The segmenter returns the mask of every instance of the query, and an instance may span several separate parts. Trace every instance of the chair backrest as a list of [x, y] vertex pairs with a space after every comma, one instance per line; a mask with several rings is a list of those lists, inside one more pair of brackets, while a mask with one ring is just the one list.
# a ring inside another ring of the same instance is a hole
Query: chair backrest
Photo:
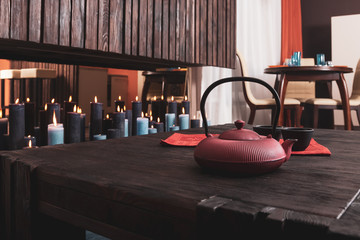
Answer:
[[[310, 82], [301, 81], [297, 82], [291, 81], [293, 82], [289, 82], [287, 87], [286, 94], [286, 98], [292, 98], [301, 99], [314, 98], [315, 96], [315, 83], [314, 81]], [[301, 66], [314, 66], [315, 62], [313, 58], [302, 58], [301, 61]]]
[[353, 83], [352, 92], [351, 98], [360, 98], [360, 60], [359, 58], [357, 65], [354, 75]]

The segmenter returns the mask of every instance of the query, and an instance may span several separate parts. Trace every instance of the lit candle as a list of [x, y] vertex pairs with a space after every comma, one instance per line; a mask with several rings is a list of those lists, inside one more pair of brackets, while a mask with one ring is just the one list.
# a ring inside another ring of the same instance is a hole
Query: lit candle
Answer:
[[185, 114], [185, 109], [183, 106], [182, 110], [182, 114], [179, 115], [179, 120], [180, 130], [190, 129], [189, 128], [189, 114]]
[[74, 104], [73, 112], [68, 112], [66, 113], [67, 117], [66, 116], [67, 122], [65, 130], [67, 132], [68, 142], [69, 143], [77, 143], [81, 141], [81, 121], [80, 117], [81, 114], [77, 112], [76, 104], [75, 106]]
[[118, 106], [125, 111], [124, 109], [125, 105], [125, 101], [123, 101], [121, 96], [119, 96], [117, 100], [113, 101], [115, 102], [115, 112], [117, 111], [118, 107]]
[[158, 133], [163, 132], [164, 132], [164, 123], [162, 122], [160, 122], [160, 118], [158, 116], [157, 121], [158, 122], [154, 122], [153, 125], [157, 130]]
[[161, 96], [160, 105], [160, 111], [159, 116], [161, 121], [164, 122], [165, 120], [166, 109], [168, 104], [167, 100], [165, 100], [163, 95]]
[[138, 96], [137, 95], [135, 101], [132, 102], [132, 135], [137, 135], [137, 118], [141, 117], [142, 106], [142, 102], [138, 100]]
[[39, 122], [40, 132], [40, 144], [37, 145], [43, 146], [47, 145], [48, 140], [47, 139], [48, 135], [48, 131], [47, 114], [47, 104], [45, 104], [44, 109], [39, 111], [39, 118], [40, 124]]
[[169, 130], [170, 128], [170, 131], [178, 131], [179, 130], [179, 126], [178, 126], [172, 125], [174, 126], [170, 126]]
[[98, 103], [97, 96], [94, 97], [94, 102], [92, 102], [90, 103], [91, 107], [90, 118], [90, 140], [93, 140], [93, 135], [97, 135], [102, 133], [102, 109], [103, 105], [102, 103]]
[[53, 123], [48, 125], [48, 145], [64, 144], [64, 131], [63, 124], [57, 123], [57, 120], [55, 111], [53, 111]]
[[168, 113], [175, 113], [176, 117], [177, 115], [177, 103], [174, 99], [174, 95], [173, 97], [172, 95], [171, 100], [168, 104]]
[[106, 135], [96, 134], [98, 135], [93, 135], [93, 140], [92, 138], [93, 141], [100, 140], [106, 140]]
[[3, 112], [0, 108], [0, 150], [4, 150], [6, 148], [6, 144], [4, 134], [7, 134], [8, 130], [8, 118], [3, 118]]
[[193, 119], [190, 120], [191, 124], [190, 122], [191, 128], [199, 128], [200, 126], [200, 119], [196, 119], [196, 117], [194, 114]]
[[19, 149], [23, 148], [24, 141], [23, 141], [25, 134], [25, 111], [24, 104], [19, 104], [19, 99], [17, 99], [14, 104], [10, 104], [9, 107], [9, 148], [10, 150]]
[[69, 136], [69, 132], [66, 130], [68, 129], [67, 127], [68, 119], [67, 121], [68, 116], [67, 113], [72, 112], [73, 112], [74, 107], [76, 104], [76, 102], [72, 101], [72, 97], [70, 94], [68, 101], [64, 101], [63, 119], [64, 129], [65, 129], [64, 138], [65, 143], [70, 143]]
[[151, 106], [152, 116], [157, 119], [160, 115], [160, 101], [157, 101], [157, 97], [155, 95], [151, 101]]
[[28, 149], [39, 148], [35, 145], [37, 144], [30, 139], [26, 145], [27, 146], [23, 148], [26, 149]]
[[153, 127], [155, 126], [152, 125], [151, 126], [148, 130], [149, 134], [153, 134], [157, 133], [157, 129]]
[[77, 110], [77, 111], [80, 115], [80, 141], [83, 142], [85, 141], [85, 130], [86, 126], [85, 128], [86, 120], [86, 114], [82, 113], [82, 110], [79, 106]]
[[144, 117], [143, 111], [140, 118], [139, 116], [137, 119], [137, 135], [144, 135], [148, 134], [149, 119]]
[[190, 102], [188, 100], [187, 96], [185, 96], [183, 101], [182, 102], [182, 108], [183, 106], [185, 110], [185, 114], [189, 114], [190, 110]]
[[124, 107], [124, 112], [125, 110], [126, 116], [125, 114], [127, 121], [128, 119], [128, 132], [127, 136], [132, 136], [132, 110], [126, 110], [126, 107]]
[[59, 124], [60, 120], [60, 104], [55, 102], [55, 101], [54, 97], [51, 101], [51, 103], [47, 103], [47, 124], [49, 124], [53, 122], [53, 113], [55, 110], [56, 120]]
[[120, 137], [125, 137], [125, 111], [124, 113], [122, 108], [120, 111], [120, 106], [117, 107], [117, 112], [115, 112], [113, 113], [113, 117], [112, 128], [117, 129], [119, 129], [120, 133]]
[[35, 106], [34, 102], [30, 102], [30, 98], [27, 98], [25, 104], [25, 134], [28, 135], [34, 135], [35, 119]]
[[33, 146], [31, 147], [36, 146], [36, 138], [34, 136], [28, 135], [29, 136], [25, 136], [24, 139], [24, 146], [29, 147], [30, 147], [31, 144]]
[[104, 120], [103, 118], [102, 127], [102, 134], [106, 134], [105, 135], [107, 134], [107, 130], [111, 128], [112, 128], [112, 121], [114, 121], [110, 118], [109, 114], [106, 114], [106, 116]]
[[175, 114], [173, 113], [169, 113], [165, 114], [165, 130], [166, 132], [170, 131], [170, 127], [174, 125], [175, 125]]

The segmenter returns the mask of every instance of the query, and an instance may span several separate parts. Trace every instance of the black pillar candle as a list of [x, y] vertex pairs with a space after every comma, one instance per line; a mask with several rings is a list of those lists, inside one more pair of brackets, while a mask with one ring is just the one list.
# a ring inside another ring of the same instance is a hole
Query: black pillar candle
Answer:
[[47, 103], [47, 107], [46, 112], [47, 112], [46, 114], [47, 124], [49, 124], [53, 123], [53, 115], [55, 111], [55, 114], [57, 123], [60, 123], [60, 104], [54, 102], [54, 98], [51, 103]]
[[35, 127], [34, 130], [34, 134], [36, 141], [36, 146], [40, 146], [41, 140], [40, 131], [40, 127]]
[[190, 114], [190, 103], [187, 99], [187, 96], [185, 96], [185, 98], [182, 102], [182, 108], [183, 106], [185, 110], [185, 114]]
[[103, 119], [102, 126], [102, 134], [105, 135], [107, 134], [107, 130], [112, 128], [112, 123], [113, 119], [109, 117], [109, 114], [107, 114], [105, 119]]
[[175, 113], [177, 117], [177, 103], [178, 102], [174, 101], [174, 97], [172, 96], [171, 100], [168, 104], [168, 113]]
[[90, 123], [90, 140], [93, 140], [93, 135], [98, 135], [102, 133], [102, 110], [103, 104], [97, 102], [97, 99], [96, 96], [94, 102], [91, 102]]
[[29, 143], [31, 140], [31, 145], [34, 146], [36, 146], [37, 142], [36, 144], [36, 138], [35, 136], [27, 135], [29, 136], [25, 136], [24, 139], [24, 147], [29, 147]]
[[10, 104], [9, 107], [9, 149], [11, 150], [20, 149], [22, 148], [24, 143], [25, 127], [25, 109], [24, 104], [18, 104], [14, 103], [16, 104]]
[[113, 115], [113, 123], [112, 128], [121, 130], [120, 131], [120, 137], [125, 137], [125, 112], [114, 112]]
[[39, 113], [39, 118], [40, 124], [39, 122], [40, 132], [40, 146], [44, 146], [47, 145], [48, 130], [47, 115], [47, 111], [45, 110], [40, 110]]
[[155, 122], [153, 125], [155, 126], [153, 127], [157, 129], [157, 133], [164, 132], [164, 123], [162, 122]]
[[1, 116], [0, 121], [0, 150], [2, 150], [6, 149], [5, 136], [3, 135], [7, 134], [8, 130], [8, 118], [2, 118], [2, 111], [0, 111]]
[[192, 119], [190, 120], [191, 128], [199, 128], [200, 126], [200, 119]]
[[126, 110], [126, 119], [128, 119], [128, 136], [132, 136], [132, 110]]
[[107, 132], [107, 139], [111, 139], [120, 138], [120, 129], [108, 129]]
[[68, 112], [66, 117], [67, 121], [65, 132], [67, 132], [68, 139], [68, 143], [77, 143], [81, 141], [81, 124], [80, 113], [72, 112]]
[[63, 119], [64, 133], [64, 142], [66, 143], [70, 143], [69, 140], [68, 131], [66, 131], [67, 127], [67, 122], [68, 124], [67, 117], [68, 117], [67, 113], [72, 112], [76, 112], [74, 111], [74, 107], [76, 104], [77, 103], [72, 101], [72, 97], [70, 95], [69, 100], [70, 101], [64, 101], [63, 114]]
[[165, 122], [165, 116], [168, 103], [166, 100], [164, 100], [163, 96], [161, 96], [160, 105], [160, 110], [159, 115], [161, 122]]
[[136, 100], [132, 102], [132, 136], [136, 136], [137, 134], [137, 118], [140, 117], [141, 117], [142, 106], [142, 102], [140, 101], [138, 101], [138, 97], [136, 97]]
[[124, 105], [125, 107], [125, 101], [122, 101], [121, 96], [119, 96], [118, 100], [116, 100], [114, 101], [115, 105], [115, 112], [118, 111], [118, 105], [121, 111], [122, 108], [125, 112]]
[[31, 103], [29, 98], [27, 98], [27, 100], [25, 103], [25, 135], [34, 135], [35, 119], [35, 105], [32, 101]]
[[85, 128], [86, 120], [86, 114], [82, 114], [81, 112], [80, 117], [80, 141], [83, 142], [85, 141], [85, 130], [86, 126]]

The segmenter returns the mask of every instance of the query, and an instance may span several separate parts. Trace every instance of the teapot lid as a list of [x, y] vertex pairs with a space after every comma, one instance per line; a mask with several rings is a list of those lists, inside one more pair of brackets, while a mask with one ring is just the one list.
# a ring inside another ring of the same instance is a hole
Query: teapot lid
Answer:
[[252, 130], [244, 129], [242, 128], [245, 126], [245, 122], [241, 120], [236, 120], [235, 123], [236, 129], [226, 130], [228, 131], [223, 132], [219, 137], [220, 139], [231, 140], [248, 141], [257, 140], [261, 139], [260, 135]]

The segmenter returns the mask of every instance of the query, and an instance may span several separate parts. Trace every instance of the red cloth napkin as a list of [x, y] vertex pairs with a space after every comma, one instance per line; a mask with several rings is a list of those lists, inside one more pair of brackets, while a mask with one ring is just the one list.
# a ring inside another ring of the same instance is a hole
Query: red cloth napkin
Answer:
[[[186, 134], [174, 133], [166, 139], [164, 141], [162, 138], [161, 143], [163, 144], [175, 146], [184, 146], [193, 147], [197, 146], [200, 141], [206, 138], [206, 134]], [[313, 139], [311, 139], [311, 141], [308, 147], [303, 151], [294, 151], [293, 150], [292, 155], [331, 155], [331, 153], [329, 149], [322, 145], [318, 143]], [[281, 138], [280, 143], [284, 142]], [[214, 136], [218, 136], [216, 135], [214, 134]]]

